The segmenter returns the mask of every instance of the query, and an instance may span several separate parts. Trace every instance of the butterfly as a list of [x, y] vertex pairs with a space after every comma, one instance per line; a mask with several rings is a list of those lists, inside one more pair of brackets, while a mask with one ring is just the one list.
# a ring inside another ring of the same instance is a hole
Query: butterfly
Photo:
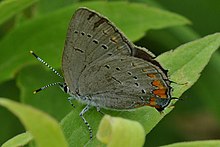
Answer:
[[172, 81], [168, 78], [168, 71], [163, 68], [158, 61], [155, 60], [155, 55], [146, 49], [135, 45], [125, 37], [123, 33], [116, 28], [114, 24], [105, 17], [87, 8], [79, 8], [73, 16], [68, 27], [66, 39], [62, 57], [62, 67], [63, 77], [53, 68], [32, 51], [31, 52], [38, 60], [47, 66], [60, 77], [64, 78], [64, 82], [53, 83], [36, 90], [35, 93], [40, 91], [50, 86], [56, 85], [58, 84], [62, 90], [70, 95], [68, 99], [73, 106], [72, 100], [77, 100], [87, 105], [85, 107], [81, 112], [80, 116], [89, 129], [91, 140], [93, 136], [91, 127], [83, 115], [93, 106], [100, 112], [100, 108], [117, 110], [121, 111], [125, 110], [134, 109], [145, 106], [150, 106], [155, 108], [160, 112], [164, 110], [170, 103], [172, 99], [176, 99], [171, 96], [172, 89], [171, 85]]

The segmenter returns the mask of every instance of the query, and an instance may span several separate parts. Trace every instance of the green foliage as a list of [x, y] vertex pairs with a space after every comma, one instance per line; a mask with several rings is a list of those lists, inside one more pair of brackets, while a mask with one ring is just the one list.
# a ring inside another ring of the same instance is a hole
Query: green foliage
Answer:
[[13, 17], [21, 11], [24, 10], [29, 7], [38, 0], [22, 0], [18, 1], [14, 0], [5, 0], [0, 3], [0, 25], [7, 21], [8, 20], [12, 17]]
[[200, 146], [211, 147], [216, 147], [220, 146], [220, 141], [218, 140], [209, 140], [207, 141], [194, 141], [188, 142], [176, 143], [164, 146], [162, 147], [196, 147]]
[[[202, 71], [209, 61], [212, 55], [220, 47], [220, 33], [213, 34], [194, 41], [192, 41], [200, 36], [193, 30], [183, 25], [190, 24], [189, 20], [182, 16], [153, 6], [160, 7], [158, 2], [151, 0], [143, 0], [141, 3], [133, 2], [134, 3], [117, 1], [111, 2], [91, 1], [93, 2], [74, 2], [66, 1], [62, 3], [58, 1], [54, 1], [54, 5], [48, 6], [48, 0], [11, 0], [0, 2], [0, 24], [6, 25], [10, 19], [16, 18], [28, 9], [34, 9], [36, 12], [32, 17], [19, 23], [16, 27], [11, 27], [9, 32], [1, 38], [0, 43], [1, 52], [0, 65], [0, 86], [3, 87], [0, 96], [10, 99], [17, 97], [17, 102], [5, 99], [0, 99], [0, 104], [10, 110], [22, 123], [26, 130], [30, 132], [21, 134], [13, 138], [4, 144], [5, 146], [16, 145], [24, 145], [32, 141], [41, 146], [68, 146], [81, 146], [85, 145], [94, 146], [103, 146], [103, 144], [95, 138], [90, 142], [88, 130], [78, 115], [85, 105], [73, 102], [77, 106], [73, 111], [67, 100], [67, 96], [57, 87], [50, 88], [33, 96], [33, 90], [49, 83], [56, 82], [62, 80], [54, 76], [49, 70], [38, 63], [28, 52], [33, 50], [41, 57], [56, 68], [60, 69], [62, 50], [69, 21], [72, 15], [76, 9], [83, 6], [97, 11], [111, 20], [119, 29], [123, 31], [130, 40], [134, 41], [138, 41], [138, 44], [144, 45], [150, 41], [151, 51], [157, 53], [159, 47], [159, 54], [167, 48], [171, 49], [174, 46], [188, 42], [172, 51], [166, 52], [155, 58], [161, 63], [165, 69], [169, 69], [169, 73], [171, 80], [179, 83], [171, 85], [174, 89], [173, 96], [179, 97], [198, 80]], [[151, 131], [163, 117], [171, 111], [174, 107], [169, 107], [161, 114], [154, 109], [149, 107], [142, 107], [134, 111], [124, 112], [119, 111], [101, 110], [105, 113], [111, 115], [137, 121], [142, 125], [145, 131], [145, 135]], [[94, 108], [84, 115], [93, 129], [93, 135], [95, 136], [100, 122], [103, 116]], [[207, 76], [215, 72], [214, 76], [208, 77], [215, 82], [218, 76], [219, 70], [214, 68], [219, 65], [219, 54], [216, 54], [211, 62], [210, 72], [206, 74]], [[216, 93], [209, 86], [200, 93], [208, 97], [210, 93]], [[11, 84], [10, 89], [6, 88], [8, 80], [16, 82], [16, 85]], [[56, 122], [51, 116], [60, 122], [62, 133]], [[205, 142], [209, 145], [219, 143], [216, 141]], [[209, 101], [210, 106], [216, 105], [215, 101]], [[7, 115], [4, 110], [0, 109], [0, 114]], [[194, 146], [194, 142], [188, 142], [185, 146], [190, 145]], [[207, 78], [201, 77], [207, 83], [211, 81]], [[15, 121], [10, 118], [4, 121]], [[155, 34], [149, 30], [157, 30]], [[49, 116], [40, 111], [48, 112]], [[37, 110], [31, 107], [39, 108], [41, 111]], [[0, 145], [1, 143], [6, 140], [0, 140]], [[20, 93], [15, 92], [17, 88]], [[6, 136], [7, 139], [13, 136]], [[147, 31], [150, 35], [145, 35]], [[220, 110], [216, 108], [218, 114]]]
[[[176, 81], [180, 83], [186, 83], [187, 87], [182, 86], [177, 84], [174, 88], [174, 97], [176, 92], [178, 98], [186, 89], [190, 87], [197, 81], [199, 77], [201, 72], [207, 64], [210, 59], [212, 54], [219, 48], [220, 44], [220, 33], [215, 33], [217, 34], [210, 35], [201, 39], [185, 44], [177, 48], [173, 51], [170, 51], [165, 53], [158, 57], [158, 61], [168, 69], [171, 76], [171, 80]], [[181, 87], [180, 89], [176, 88], [176, 86]]]
[[19, 146], [24, 146], [30, 142], [32, 139], [33, 141], [33, 137], [31, 133], [27, 132], [20, 134], [14, 137], [3, 144], [2, 147], [6, 147]]
[[108, 115], [105, 115], [101, 121], [98, 130], [96, 137], [97, 135], [98, 140], [106, 144], [108, 144], [108, 147], [122, 146], [131, 147], [135, 147], [133, 146], [139, 147], [140, 145], [140, 147], [144, 145], [145, 135], [144, 130], [141, 124], [136, 121], [125, 119], [118, 117], [112, 117]]
[[[31, 134], [32, 134], [36, 143], [36, 145], [40, 146], [44, 146], [63, 147], [67, 147], [67, 142], [66, 142], [63, 134], [58, 123], [51, 117], [44, 113], [29, 106], [8, 100], [9, 99], [0, 98], [0, 105], [7, 108], [8, 109], [18, 117], [27, 130], [29, 130]], [[24, 138], [29, 138], [30, 136], [28, 135]], [[16, 140], [20, 142], [22, 141], [18, 140]], [[17, 142], [14, 143], [17, 144]]]

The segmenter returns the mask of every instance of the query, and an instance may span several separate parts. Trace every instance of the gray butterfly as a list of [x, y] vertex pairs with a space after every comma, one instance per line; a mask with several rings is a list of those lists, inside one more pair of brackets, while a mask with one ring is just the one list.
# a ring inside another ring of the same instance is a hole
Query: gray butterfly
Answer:
[[[164, 70], [160, 64], [155, 59], [154, 61], [155, 56], [145, 48], [141, 48], [136, 46], [132, 43], [106, 18], [97, 13], [86, 8], [80, 8], [75, 13], [70, 22], [68, 30], [62, 58], [62, 69], [64, 76], [65, 83], [58, 82], [50, 84], [35, 91], [37, 92], [50, 86], [58, 84], [64, 92], [68, 93], [71, 97], [68, 99], [73, 106], [72, 101], [76, 99], [87, 105], [81, 112], [80, 115], [84, 122], [88, 127], [90, 134], [90, 139], [92, 139], [92, 130], [89, 124], [83, 116], [85, 112], [87, 112], [91, 106], [95, 106], [99, 112], [101, 107], [107, 109], [124, 110], [133, 109], [144, 106], [150, 106], [155, 107], [158, 111], [162, 111], [166, 107], [167, 107], [172, 99], [171, 94], [172, 89], [170, 85], [171, 81], [168, 79], [167, 70]], [[45, 64], [61, 77], [59, 73], [35, 54], [31, 53], [39, 60]]]

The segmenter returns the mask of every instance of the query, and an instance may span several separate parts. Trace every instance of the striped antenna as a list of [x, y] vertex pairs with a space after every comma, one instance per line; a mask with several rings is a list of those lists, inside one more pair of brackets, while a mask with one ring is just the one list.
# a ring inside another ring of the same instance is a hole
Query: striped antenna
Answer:
[[55, 82], [57, 83], [52, 83], [42, 87], [38, 89], [33, 92], [35, 94], [47, 88], [58, 84], [63, 84], [60, 82]]
[[[45, 65], [51, 70], [58, 76], [63, 79], [63, 75], [62, 77], [57, 70], [56, 70], [50, 65], [38, 56], [32, 51], [29, 52], [39, 61]], [[47, 88], [47, 87], [46, 86], [46, 88]]]

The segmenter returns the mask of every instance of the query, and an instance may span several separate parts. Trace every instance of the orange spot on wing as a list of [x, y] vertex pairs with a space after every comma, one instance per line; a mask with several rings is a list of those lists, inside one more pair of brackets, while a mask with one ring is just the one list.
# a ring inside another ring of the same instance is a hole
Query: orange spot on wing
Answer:
[[166, 87], [161, 83], [162, 82], [158, 80], [154, 80], [152, 83], [152, 85], [156, 86], [158, 88], [154, 90], [153, 89], [153, 94], [154, 94], [160, 97], [161, 98], [167, 98], [167, 87]]
[[165, 89], [166, 87], [158, 80], [154, 80], [152, 83], [152, 85], [158, 87], [158, 89]]
[[167, 89], [157, 89], [153, 91], [153, 95], [154, 94], [160, 97], [161, 98], [167, 98], [166, 91], [167, 93]]
[[149, 103], [145, 105], [147, 105], [153, 107], [155, 107], [157, 105], [156, 100], [157, 99], [153, 97], [149, 99]]

